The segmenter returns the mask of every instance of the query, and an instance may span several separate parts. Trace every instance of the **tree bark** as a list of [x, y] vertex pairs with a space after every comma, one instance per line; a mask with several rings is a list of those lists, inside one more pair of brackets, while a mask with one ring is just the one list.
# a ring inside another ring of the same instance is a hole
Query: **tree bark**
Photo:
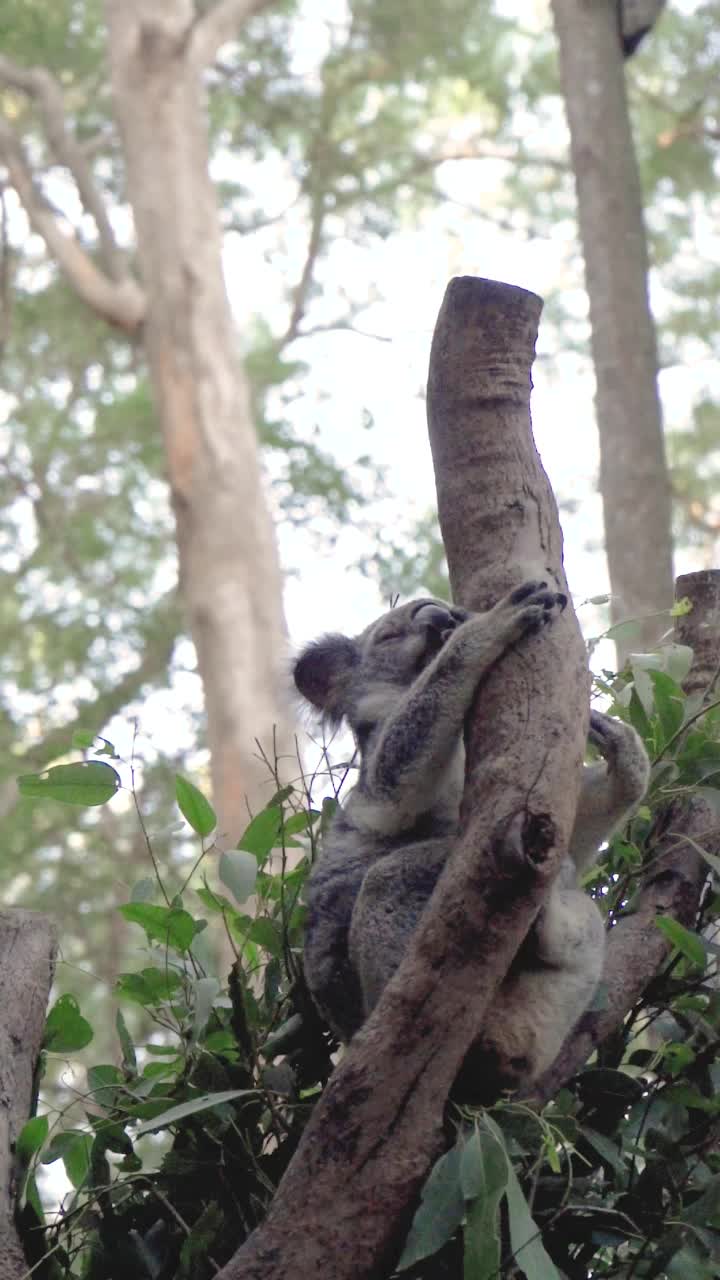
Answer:
[[33, 1097], [33, 1081], [42, 1042], [47, 1003], [55, 964], [56, 940], [54, 927], [48, 917], [16, 908], [0, 911], [0, 1280], [19, 1280], [27, 1275], [27, 1265], [15, 1226], [14, 1215], [17, 1190], [14, 1151], [16, 1140], [29, 1115]]
[[[596, 384], [596, 406], [600, 445], [600, 478], [614, 622], [667, 610], [672, 600], [672, 548], [670, 487], [665, 457], [657, 379], [656, 337], [648, 297], [648, 256], [641, 191], [627, 104], [616, 0], [552, 0], [559, 47], [561, 77], [570, 133], [590, 315]], [[648, 617], [639, 630], [641, 647], [654, 645], [663, 629], [663, 619]], [[619, 657], [624, 660], [628, 643], [618, 640]]]
[[[658, 913], [673, 915], [683, 925], [693, 927], [709, 868], [696, 847], [701, 846], [716, 857], [720, 855], [720, 832], [715, 811], [700, 794], [673, 801], [658, 818], [648, 856], [649, 868], [641, 883], [633, 911], [625, 916], [610, 930], [603, 981], [608, 991], [603, 1009], [587, 1012], [542, 1080], [537, 1083], [535, 1094], [538, 1103], [548, 1100], [580, 1068], [594, 1050], [619, 1027], [671, 951], [671, 946], [654, 922]], [[676, 599], [689, 597], [693, 605], [691, 612], [676, 621], [676, 640], [692, 647], [696, 658], [684, 684], [688, 694], [702, 690], [710, 696], [720, 669], [720, 570], [685, 575], [677, 579]]]
[[256, 736], [272, 755], [274, 725], [284, 731], [290, 714], [284, 691], [284, 625], [281, 602], [281, 581], [273, 530], [265, 498], [246, 382], [222, 271], [220, 225], [215, 191], [208, 170], [208, 137], [199, 47], [202, 22], [195, 23], [192, 0], [108, 0], [109, 52], [116, 116], [122, 133], [128, 192], [134, 215], [140, 266], [147, 299], [143, 333], [166, 450], [178, 540], [181, 584], [205, 692], [214, 795], [221, 830], [235, 839], [247, 823], [247, 800], [263, 803], [275, 787], [265, 767], [255, 758]]
[[[573, 818], [583, 752], [588, 693], [584, 647], [571, 609], [549, 629], [507, 653], [482, 689], [482, 709], [470, 734], [464, 829], [405, 958], [369, 1020], [353, 1040], [317, 1106], [264, 1222], [220, 1273], [222, 1280], [270, 1280], [315, 1273], [343, 1280], [384, 1274], [397, 1254], [420, 1185], [443, 1143], [444, 1102], [485, 1012], [532, 921], [566, 847]], [[458, 280], [449, 285], [432, 348], [428, 404], [440, 504], [453, 580], [473, 604], [509, 577], [538, 573], [559, 584], [564, 582], [555, 504], [535, 452], [529, 421], [530, 370], [540, 301], [522, 290], [481, 281]], [[471, 546], [462, 539], [461, 505], [479, 542]], [[510, 532], [496, 539], [496, 525], [508, 521]], [[472, 513], [492, 506], [494, 515], [486, 520]], [[473, 568], [486, 565], [481, 584]]]

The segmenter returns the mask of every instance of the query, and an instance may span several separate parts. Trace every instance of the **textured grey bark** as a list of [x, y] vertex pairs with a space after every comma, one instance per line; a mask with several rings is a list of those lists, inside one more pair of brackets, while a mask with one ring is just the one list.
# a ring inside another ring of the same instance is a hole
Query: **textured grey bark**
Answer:
[[246, 795], [257, 805], [276, 789], [266, 769], [256, 758], [256, 736], [271, 754], [274, 724], [285, 730], [290, 714], [285, 692], [285, 633], [281, 600], [281, 581], [274, 534], [264, 494], [247, 386], [222, 270], [222, 244], [216, 193], [210, 178], [206, 110], [202, 76], [215, 39], [230, 38], [217, 19], [224, 12], [237, 22], [241, 10], [258, 6], [225, 4], [207, 13], [207, 24], [195, 21], [195, 5], [187, 0], [108, 0], [109, 54], [116, 115], [122, 136], [129, 199], [133, 209], [141, 274], [148, 301], [143, 332], [166, 451], [179, 548], [181, 586], [204, 687], [215, 802], [222, 831], [236, 838], [247, 823]]
[[[701, 846], [716, 857], [720, 855], [720, 832], [715, 811], [700, 794], [674, 800], [658, 818], [649, 852], [649, 869], [639, 887], [633, 912], [622, 918], [610, 932], [603, 980], [608, 989], [604, 1008], [586, 1014], [535, 1091], [537, 1100], [544, 1103], [580, 1068], [595, 1049], [620, 1026], [672, 949], [654, 922], [658, 913], [668, 914], [692, 928], [709, 868], [696, 848]], [[690, 597], [694, 608], [676, 622], [675, 639], [692, 647], [696, 657], [685, 684], [687, 693], [706, 692], [708, 699], [718, 694], [714, 688], [720, 669], [720, 570], [685, 575], [677, 579], [676, 598]]]
[[48, 917], [19, 909], [0, 910], [0, 1280], [18, 1280], [27, 1275], [27, 1266], [14, 1224], [14, 1211], [17, 1189], [15, 1173], [14, 1144], [29, 1115], [33, 1093], [33, 1078], [41, 1046], [48, 998], [54, 969], [56, 942], [54, 927]]
[[[443, 1142], [442, 1122], [445, 1099], [484, 1013], [538, 909], [568, 840], [579, 785], [588, 699], [584, 645], [570, 609], [551, 627], [507, 652], [484, 687], [470, 739], [464, 829], [404, 961], [367, 1023], [353, 1040], [317, 1106], [264, 1222], [220, 1273], [221, 1280], [276, 1280], [314, 1274], [345, 1280], [384, 1275], [399, 1249], [418, 1190]], [[525, 291], [484, 281], [463, 279], [451, 282], [438, 322], [431, 359], [428, 405], [441, 515], [453, 579], [464, 601], [477, 604], [507, 579], [539, 572], [558, 585], [564, 582], [555, 504], [533, 444], [529, 416], [530, 368], [541, 301]], [[496, 522], [512, 526], [508, 538], [496, 539]], [[474, 543], [464, 541], [463, 528], [467, 518]], [[523, 845], [528, 832], [535, 836], [532, 851]], [[482, 581], [472, 567], [484, 565]]]
[[[671, 494], [665, 456], [657, 381], [657, 357], [655, 331], [648, 298], [648, 258], [640, 184], [629, 117], [615, 0], [552, 0], [559, 47], [561, 77], [569, 126], [591, 325], [600, 452], [600, 470], [613, 622], [668, 608], [672, 600]], [[634, 647], [652, 646], [666, 625], [666, 619], [648, 618]], [[617, 646], [622, 659], [627, 648], [621, 641]]]

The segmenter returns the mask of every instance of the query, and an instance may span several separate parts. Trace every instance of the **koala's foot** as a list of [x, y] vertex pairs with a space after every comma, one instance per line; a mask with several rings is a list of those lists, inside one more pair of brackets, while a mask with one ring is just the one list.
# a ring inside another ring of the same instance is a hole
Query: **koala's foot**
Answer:
[[503, 627], [510, 640], [518, 639], [528, 632], [537, 631], [552, 622], [567, 606], [567, 598], [564, 594], [549, 589], [546, 582], [531, 580], [516, 588], [501, 600], [494, 609], [502, 619]]
[[650, 763], [643, 743], [634, 729], [623, 721], [592, 709], [590, 715], [588, 737], [607, 763], [608, 775], [626, 796], [629, 803], [638, 803], [647, 790], [650, 774]]

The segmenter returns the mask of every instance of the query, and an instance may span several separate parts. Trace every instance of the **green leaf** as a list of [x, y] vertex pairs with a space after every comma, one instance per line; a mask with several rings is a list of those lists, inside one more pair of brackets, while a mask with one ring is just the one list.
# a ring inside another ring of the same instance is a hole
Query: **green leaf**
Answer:
[[195, 786], [180, 775], [176, 775], [175, 781], [176, 787], [176, 799], [181, 812], [193, 830], [202, 837], [206, 837], [217, 827], [217, 819], [214, 811], [208, 800], [204, 796]]
[[78, 750], [90, 750], [95, 740], [95, 735], [90, 731], [82, 729], [75, 729], [72, 734], [71, 741], [72, 747]]
[[109, 765], [99, 761], [86, 761], [73, 764], [57, 766], [38, 774], [23, 775], [16, 780], [21, 795], [35, 799], [52, 799], [81, 806], [96, 806], [104, 804], [114, 796], [121, 784], [119, 774]]
[[705, 969], [706, 959], [706, 951], [702, 940], [697, 933], [688, 930], [673, 918], [667, 915], [658, 915], [655, 919], [656, 925], [677, 950], [693, 964], [701, 969]]
[[128, 973], [119, 975], [115, 988], [117, 994], [143, 1006], [162, 1006], [171, 1001], [181, 984], [181, 977], [174, 970], [149, 967], [138, 973]]
[[78, 1130], [69, 1130], [58, 1134], [52, 1139], [41, 1160], [43, 1166], [52, 1163], [58, 1159], [62, 1159], [68, 1177], [73, 1186], [78, 1189], [86, 1182], [90, 1165], [90, 1154], [93, 1141], [92, 1135]]
[[296, 848], [299, 843], [288, 839], [288, 837], [301, 832], [308, 832], [321, 816], [319, 811], [311, 810], [304, 810], [300, 812], [292, 815], [284, 823], [283, 831], [285, 838], [285, 844]]
[[252, 853], [261, 865], [265, 861], [272, 849], [279, 846], [282, 821], [282, 812], [280, 808], [274, 805], [269, 805], [253, 818], [238, 842], [238, 849]]
[[248, 932], [249, 940], [265, 949], [273, 956], [279, 956], [282, 952], [282, 939], [280, 931], [274, 921], [267, 917], [259, 917], [251, 923]]
[[45, 1223], [45, 1215], [44, 1208], [39, 1193], [36, 1179], [33, 1173], [29, 1173], [21, 1199], [21, 1206], [26, 1203], [30, 1205], [34, 1211], [37, 1223], [41, 1225]]
[[462, 1221], [465, 1211], [465, 1204], [460, 1179], [462, 1150], [459, 1142], [436, 1162], [423, 1188], [421, 1203], [415, 1214], [399, 1261], [396, 1266], [396, 1270], [405, 1270], [416, 1262], [437, 1252], [453, 1235]]
[[648, 674], [652, 683], [653, 687], [655, 705], [662, 729], [663, 735], [663, 743], [668, 742], [681, 727], [684, 717], [684, 696], [682, 690], [669, 675], [663, 671], [649, 670]]
[[122, 1073], [114, 1064], [99, 1064], [88, 1069], [87, 1075], [88, 1087], [96, 1104], [104, 1109], [112, 1109], [118, 1105], [119, 1098], [126, 1098]]
[[275, 793], [268, 802], [268, 806], [281, 807], [288, 798], [295, 793], [295, 788], [292, 784], [288, 784]]
[[258, 863], [256, 857], [251, 853], [243, 849], [236, 849], [223, 852], [220, 857], [218, 867], [218, 874], [221, 881], [231, 892], [238, 903], [242, 904], [251, 896], [255, 889], [258, 871]]
[[234, 914], [235, 909], [228, 898], [216, 893], [205, 884], [203, 887], [196, 890], [196, 894], [208, 911], [215, 913], [229, 912]]
[[32, 1155], [42, 1147], [46, 1140], [49, 1129], [49, 1123], [47, 1115], [36, 1115], [26, 1122], [17, 1138], [15, 1146], [16, 1153], [26, 1164]]
[[257, 1094], [257, 1090], [237, 1089], [213, 1093], [203, 1094], [187, 1102], [174, 1106], [141, 1124], [136, 1131], [136, 1136], [140, 1136], [145, 1133], [154, 1131], [159, 1128], [165, 1128], [188, 1116], [232, 1101], [242, 1096]]
[[665, 1272], [669, 1280], [717, 1280], [717, 1263], [713, 1258], [702, 1255], [690, 1241], [678, 1250], [667, 1262], [665, 1266]]
[[72, 995], [66, 994], [59, 998], [49, 1013], [46, 1022], [43, 1045], [47, 1051], [59, 1053], [70, 1053], [84, 1048], [93, 1038], [93, 1029], [89, 1022], [80, 1014], [78, 1002]]
[[468, 1212], [464, 1233], [464, 1280], [489, 1280], [499, 1273], [501, 1258], [501, 1245], [499, 1207], [508, 1182], [508, 1159], [504, 1146], [490, 1130], [484, 1128], [475, 1130], [462, 1152], [460, 1174], [463, 1191], [466, 1199], [475, 1201]]
[[175, 1280], [192, 1280], [196, 1277], [207, 1274], [207, 1261], [225, 1225], [223, 1212], [214, 1200], [203, 1207], [202, 1211], [193, 1224], [192, 1228], [183, 1241]]
[[590, 1128], [583, 1126], [582, 1133], [586, 1140], [597, 1152], [606, 1163], [610, 1164], [613, 1169], [623, 1177], [625, 1173], [625, 1164], [615, 1143], [606, 1136]]
[[120, 912], [126, 920], [139, 924], [145, 931], [148, 937], [173, 948], [182, 953], [189, 949], [197, 931], [197, 923], [189, 913], [177, 907], [167, 907], [146, 903], [128, 903], [119, 907]]
[[539, 1229], [532, 1217], [525, 1197], [512, 1165], [508, 1163], [508, 1173], [507, 1198], [512, 1254], [528, 1280], [561, 1280], [558, 1271], [544, 1247]]

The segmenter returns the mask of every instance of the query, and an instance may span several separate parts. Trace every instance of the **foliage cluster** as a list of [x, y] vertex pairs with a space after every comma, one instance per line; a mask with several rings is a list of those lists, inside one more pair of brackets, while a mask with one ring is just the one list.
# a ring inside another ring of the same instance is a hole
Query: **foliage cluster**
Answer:
[[[303, 886], [324, 821], [334, 810], [336, 794], [314, 809], [309, 785], [283, 787], [249, 825], [237, 848], [220, 853], [213, 844], [214, 813], [195, 786], [178, 777], [176, 801], [201, 844], [193, 871], [171, 887], [147, 840], [155, 876], [141, 880], [119, 912], [143, 931], [147, 953], [142, 968], [116, 979], [118, 1060], [91, 1064], [79, 1120], [77, 1103], [68, 1115], [49, 1098], [23, 1131], [19, 1150], [25, 1165], [21, 1218], [38, 1276], [51, 1280], [122, 1280], [129, 1274], [148, 1280], [210, 1277], [260, 1220], [332, 1068], [335, 1045], [308, 998], [302, 979]], [[457, 1140], [432, 1170], [396, 1268], [410, 1280], [510, 1278], [518, 1265], [529, 1280], [598, 1277], [713, 1277], [720, 1266], [720, 1154], [718, 1150], [720, 1005], [714, 920], [720, 915], [719, 858], [705, 851], [709, 884], [694, 931], [667, 917], [657, 920], [671, 947], [667, 962], [617, 1033], [540, 1114], [518, 1099], [501, 1100], [491, 1112], [452, 1110]], [[698, 791], [720, 810], [720, 699], [682, 692], [691, 651], [673, 644], [633, 660], [622, 678], [604, 672], [598, 691], [642, 734], [654, 764], [648, 802], [613, 842], [587, 885], [610, 924], [633, 909], [633, 896], [663, 834], [668, 802]], [[105, 803], [120, 786], [111, 745], [94, 739], [90, 759], [20, 780], [26, 793], [92, 805]], [[59, 998], [48, 1018], [44, 1055], [70, 1058], [90, 1042], [92, 1029], [72, 995]], [[37, 1167], [61, 1159], [74, 1189], [55, 1219], [46, 1224], [37, 1188]], [[216, 928], [226, 933], [234, 957], [227, 986], [218, 975], [208, 938]], [[338, 776], [325, 755], [330, 779]]]

